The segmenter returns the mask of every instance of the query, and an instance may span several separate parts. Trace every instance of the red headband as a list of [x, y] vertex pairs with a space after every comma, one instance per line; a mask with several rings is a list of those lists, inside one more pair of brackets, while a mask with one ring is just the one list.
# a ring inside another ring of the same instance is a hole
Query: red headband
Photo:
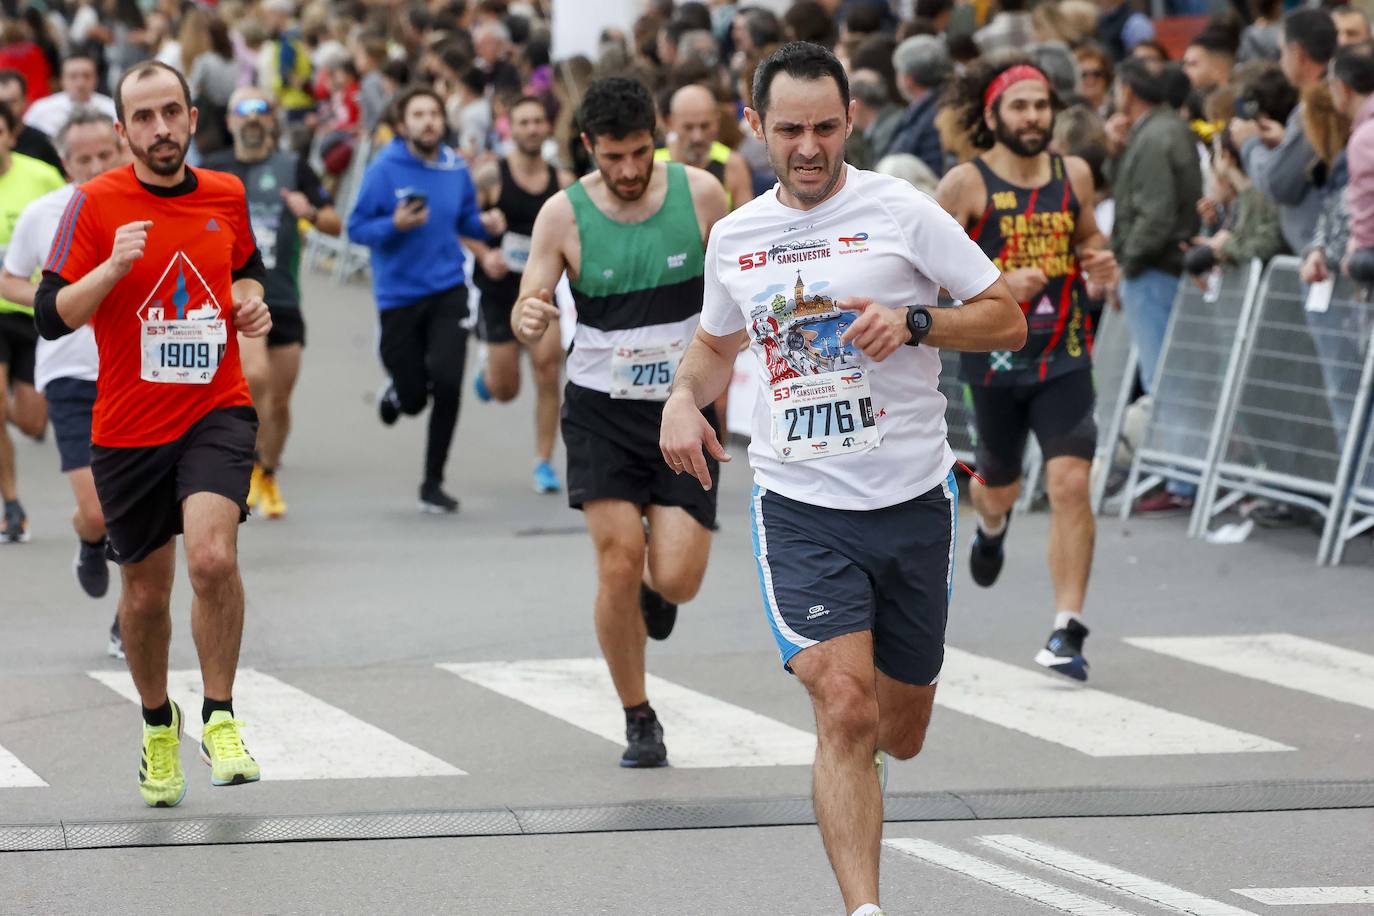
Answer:
[[1038, 69], [1031, 65], [1021, 64], [1009, 68], [997, 76], [989, 86], [984, 95], [984, 106], [985, 110], [992, 107], [1003, 93], [1015, 83], [1027, 80], [1033, 80], [1039, 82], [1048, 87], [1049, 83], [1045, 75]]

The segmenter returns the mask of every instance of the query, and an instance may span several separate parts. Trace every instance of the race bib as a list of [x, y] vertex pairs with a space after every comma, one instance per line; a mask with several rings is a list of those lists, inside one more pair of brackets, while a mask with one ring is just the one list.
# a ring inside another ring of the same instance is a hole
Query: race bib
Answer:
[[141, 379], [157, 383], [208, 384], [213, 380], [227, 346], [227, 330], [223, 318], [190, 320], [145, 320], [141, 328]]
[[864, 370], [856, 368], [812, 376], [781, 380], [771, 387], [771, 444], [779, 459], [785, 463], [865, 451], [876, 445], [880, 437], [867, 374]]
[[531, 248], [531, 237], [507, 231], [502, 237], [501, 244], [501, 251], [511, 271], [517, 273], [522, 273], [527, 265]]
[[668, 344], [645, 347], [617, 347], [612, 354], [610, 396], [613, 399], [666, 401], [678, 366], [686, 350], [686, 342], [678, 340]]

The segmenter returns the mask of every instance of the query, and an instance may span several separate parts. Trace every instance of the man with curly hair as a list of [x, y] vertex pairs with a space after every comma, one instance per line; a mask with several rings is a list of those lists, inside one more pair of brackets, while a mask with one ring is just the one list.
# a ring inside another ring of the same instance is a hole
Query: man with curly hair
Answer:
[[980, 156], [949, 171], [936, 191], [937, 199], [1002, 271], [1028, 322], [1028, 343], [1019, 352], [961, 353], [963, 378], [970, 385], [978, 434], [977, 464], [981, 479], [970, 484], [978, 521], [970, 552], [971, 577], [981, 586], [992, 586], [1001, 571], [1009, 514], [1021, 488], [1022, 458], [1028, 433], [1034, 431], [1044, 456], [1051, 511], [1049, 562], [1057, 609], [1052, 635], [1035, 660], [1049, 669], [1081, 681], [1088, 677], [1082, 642], [1089, 633], [1081, 618], [1094, 547], [1095, 525], [1089, 499], [1089, 476], [1097, 439], [1091, 357], [1096, 298], [1116, 280], [1116, 261], [1095, 221], [1092, 170], [1083, 159], [1049, 153], [1057, 100], [1043, 71], [1020, 59], [1004, 60], [970, 69], [953, 88], [953, 98]]

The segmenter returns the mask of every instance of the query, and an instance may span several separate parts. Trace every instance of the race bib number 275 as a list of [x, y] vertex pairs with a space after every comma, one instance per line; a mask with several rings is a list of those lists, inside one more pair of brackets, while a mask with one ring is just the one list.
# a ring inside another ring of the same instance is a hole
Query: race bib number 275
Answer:
[[865, 451], [876, 445], [880, 437], [867, 374], [860, 368], [808, 377], [783, 380], [771, 387], [771, 444], [779, 459], [785, 463]]

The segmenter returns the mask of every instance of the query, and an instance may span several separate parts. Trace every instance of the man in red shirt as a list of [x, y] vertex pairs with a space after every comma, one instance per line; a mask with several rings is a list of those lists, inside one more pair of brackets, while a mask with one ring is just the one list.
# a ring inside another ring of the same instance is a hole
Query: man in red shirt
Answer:
[[252, 234], [243, 184], [236, 176], [185, 167], [184, 158], [198, 118], [180, 73], [155, 61], [127, 70], [117, 88], [118, 130], [136, 159], [132, 165], [107, 172], [76, 190], [57, 231], [34, 304], [39, 331], [51, 340], [93, 321], [101, 367], [93, 415], [92, 470], [107, 524], [110, 555], [122, 568], [120, 623], [129, 667], [142, 703], [144, 720], [140, 791], [149, 806], [174, 807], [186, 794], [179, 753], [183, 715], [166, 692], [176, 534], [184, 534], [188, 571], [193, 587], [192, 628], [205, 682], [201, 758], [212, 766], [212, 785], [234, 785], [258, 780], [261, 771], [244, 746], [231, 700], [243, 625], [244, 598], [237, 562], [237, 526], [245, 517], [257, 419], [240, 365], [236, 331], [253, 338], [266, 334], [272, 324], [262, 297], [265, 271]]

